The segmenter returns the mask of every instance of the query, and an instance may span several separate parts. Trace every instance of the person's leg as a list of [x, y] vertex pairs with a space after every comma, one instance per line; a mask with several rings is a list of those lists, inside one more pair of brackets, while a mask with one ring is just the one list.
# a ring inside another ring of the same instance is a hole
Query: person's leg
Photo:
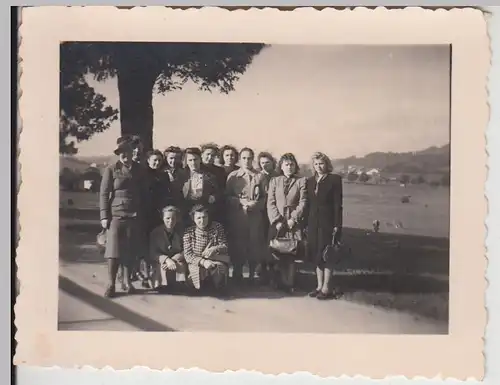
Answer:
[[214, 286], [215, 291], [214, 294], [219, 297], [223, 298], [227, 296], [228, 290], [228, 285], [227, 287], [228, 279], [228, 268], [223, 264], [219, 264], [211, 273], [211, 280]]
[[219, 270], [216, 267], [211, 274], [213, 284], [215, 288], [215, 289], [219, 289], [222, 285], [224, 278], [223, 274], [221, 274]]
[[256, 263], [252, 261], [248, 261], [249, 273], [249, 283], [252, 284], [254, 283], [256, 267]]
[[295, 262], [291, 261], [288, 265], [288, 285], [290, 289], [294, 289], [295, 285], [296, 266]]
[[167, 270], [166, 272], [165, 270], [166, 285], [167, 285], [169, 289], [174, 289], [176, 286], [176, 278], [177, 272], [174, 270]]
[[331, 266], [326, 266], [324, 272], [324, 280], [322, 288], [320, 294], [316, 297], [321, 300], [331, 299], [335, 299], [340, 298], [341, 294], [338, 290], [334, 290], [334, 289], [331, 284], [331, 282], [333, 270]]
[[317, 297], [317, 296], [321, 291], [323, 287], [324, 283], [324, 278], [325, 274], [324, 267], [320, 264], [316, 267], [316, 271], [317, 285], [316, 289], [310, 292], [309, 295], [311, 297]]
[[136, 291], [132, 283], [132, 271], [135, 269], [137, 252], [139, 246], [137, 230], [137, 222], [133, 219], [126, 219], [122, 224], [122, 233], [120, 237], [125, 246], [122, 249], [123, 256], [122, 257], [123, 271], [125, 291], [130, 294]]
[[332, 271], [328, 268], [325, 268], [324, 273], [324, 279], [321, 291], [324, 294], [328, 294], [331, 292], [330, 281], [332, 275]]
[[161, 265], [160, 265], [159, 261], [153, 261], [151, 264], [151, 270], [152, 268], [151, 274], [152, 284], [152, 288], [155, 289], [161, 286], [163, 286], [162, 285], [164, 281], [161, 273], [162, 269]]
[[108, 286], [106, 290], [105, 295], [106, 297], [110, 297], [114, 296], [116, 291], [115, 289], [115, 285], [119, 264], [119, 260], [115, 258], [108, 258], [107, 263], [108, 261]]
[[287, 262], [284, 257], [279, 263], [279, 282], [278, 284], [284, 288], [287, 287], [288, 283], [288, 262]]
[[232, 277], [234, 282], [237, 283], [241, 283], [243, 276], [243, 264], [241, 261], [237, 260], [233, 262], [233, 268]]

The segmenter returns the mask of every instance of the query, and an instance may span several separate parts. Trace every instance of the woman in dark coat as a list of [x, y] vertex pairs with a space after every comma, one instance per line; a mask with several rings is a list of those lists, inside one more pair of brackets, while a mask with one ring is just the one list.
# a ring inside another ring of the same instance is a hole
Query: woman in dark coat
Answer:
[[189, 214], [193, 206], [200, 204], [204, 205], [208, 208], [210, 215], [214, 215], [217, 204], [221, 199], [222, 195], [215, 179], [212, 174], [202, 169], [201, 161], [201, 152], [199, 148], [193, 147], [185, 149], [185, 162], [187, 166], [183, 174], [183, 178], [181, 184], [182, 201], [181, 205], [184, 219], [184, 224], [186, 227], [192, 225], [192, 219]]
[[163, 223], [161, 210], [165, 207], [173, 203], [169, 177], [167, 173], [163, 172], [162, 168], [164, 161], [162, 153], [158, 150], [151, 150], [146, 154], [145, 181], [145, 200], [144, 205], [145, 209], [144, 224], [144, 238], [146, 242], [143, 248], [143, 252], [140, 257], [142, 266], [140, 272], [144, 287], [151, 287], [152, 268], [153, 264], [151, 264], [149, 247], [150, 243], [150, 235], [152, 231]]
[[153, 267], [153, 274], [154, 288], [158, 291], [162, 291], [166, 285], [170, 288], [178, 287], [177, 274], [184, 275], [185, 280], [187, 277], [187, 267], [183, 253], [183, 235], [178, 231], [177, 224], [179, 212], [177, 208], [173, 206], [168, 206], [162, 209], [163, 223], [152, 231], [149, 238], [150, 242], [149, 248], [150, 256], [150, 260]]
[[218, 145], [211, 143], [201, 145], [201, 156], [202, 162], [201, 169], [206, 172], [212, 175], [216, 183], [218, 191], [218, 195], [222, 198], [216, 203], [214, 208], [213, 219], [221, 224], [225, 225], [226, 221], [224, 195], [227, 177], [226, 170], [222, 167], [215, 165], [215, 160], [219, 153]]
[[146, 189], [147, 193], [146, 204], [147, 211], [146, 218], [146, 225], [148, 233], [163, 223], [161, 210], [165, 207], [173, 204], [170, 184], [171, 186], [170, 180], [167, 173], [163, 172], [162, 168], [164, 161], [162, 153], [158, 150], [152, 150], [147, 153], [146, 158], [147, 162], [146, 173]]
[[316, 265], [317, 284], [317, 288], [308, 295], [315, 298], [324, 299], [333, 298], [335, 294], [330, 286], [330, 280], [332, 273], [332, 265], [323, 255], [326, 247], [330, 245], [335, 245], [339, 243], [341, 234], [343, 210], [343, 195], [342, 180], [340, 176], [336, 174], [332, 174], [332, 167], [330, 159], [324, 153], [316, 152], [312, 157], [314, 175], [307, 179], [307, 192], [309, 204], [308, 224], [307, 233], [307, 251], [308, 259]]
[[115, 295], [115, 284], [119, 266], [123, 265], [123, 272], [124, 288], [126, 292], [131, 293], [135, 290], [131, 283], [129, 271], [133, 266], [135, 259], [141, 252], [143, 230], [141, 220], [144, 210], [143, 206], [144, 196], [144, 176], [143, 169], [132, 160], [133, 147], [129, 141], [121, 141], [114, 153], [119, 156], [119, 160], [109, 166], [104, 170], [100, 188], [100, 216], [102, 228], [107, 229], [107, 237], [105, 257], [108, 261], [109, 282], [105, 294], [107, 298]]

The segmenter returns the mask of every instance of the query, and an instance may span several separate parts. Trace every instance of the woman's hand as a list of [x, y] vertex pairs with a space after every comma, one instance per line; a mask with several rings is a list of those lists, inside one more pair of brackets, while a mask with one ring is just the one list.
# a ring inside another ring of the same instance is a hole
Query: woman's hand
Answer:
[[214, 246], [208, 248], [203, 251], [202, 256], [205, 258], [211, 258], [214, 253], [215, 253], [216, 249], [216, 247]]
[[212, 261], [208, 260], [204, 260], [202, 264], [204, 268], [208, 269], [208, 270], [214, 267], [215, 267], [215, 265]]
[[109, 225], [108, 219], [102, 219], [101, 221], [101, 225], [103, 229], [108, 229], [108, 225]]
[[333, 229], [332, 240], [332, 245], [336, 245], [340, 244], [340, 240], [338, 235], [338, 231], [339, 231], [338, 227], [334, 227]]
[[211, 194], [208, 198], [208, 202], [209, 204], [213, 204], [215, 201], [216, 200], [214, 196], [212, 195]]
[[294, 228], [293, 227], [295, 226], [295, 221], [293, 219], [290, 219], [287, 221], [287, 225], [290, 230]]
[[257, 202], [258, 201], [250, 200], [249, 200], [246, 205], [246, 209], [249, 210], [251, 210], [256, 206]]
[[171, 271], [176, 270], [176, 264], [171, 258], [167, 258], [162, 265], [163, 270], [169, 270]]
[[283, 227], [283, 223], [281, 222], [277, 222], [275, 226], [276, 226], [276, 230], [279, 232]]

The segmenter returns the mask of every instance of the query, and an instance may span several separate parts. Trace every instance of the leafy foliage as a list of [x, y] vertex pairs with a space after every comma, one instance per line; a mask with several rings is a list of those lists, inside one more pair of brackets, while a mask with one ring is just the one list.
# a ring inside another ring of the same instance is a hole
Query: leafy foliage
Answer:
[[359, 182], [365, 183], [369, 181], [370, 180], [370, 176], [367, 173], [363, 172], [362, 172], [359, 176], [358, 178]]
[[[104, 81], [110, 78], [122, 76], [151, 85], [152, 91], [162, 94], [180, 89], [189, 81], [194, 82], [200, 90], [211, 92], [215, 89], [226, 94], [234, 90], [234, 86], [258, 53], [263, 49], [264, 44], [214, 43], [158, 43], [74, 42], [64, 42], [60, 48], [60, 98], [61, 102], [60, 147], [62, 153], [76, 153], [74, 142], [68, 142], [68, 137], [75, 137], [77, 141], [89, 139], [93, 134], [101, 132], [109, 128], [112, 122], [118, 118], [118, 111], [106, 105], [106, 98], [96, 92], [86, 81], [86, 76], [91, 76], [98, 81]], [[133, 93], [135, 89], [131, 86], [119, 92]], [[123, 125], [123, 113], [120, 117]]]

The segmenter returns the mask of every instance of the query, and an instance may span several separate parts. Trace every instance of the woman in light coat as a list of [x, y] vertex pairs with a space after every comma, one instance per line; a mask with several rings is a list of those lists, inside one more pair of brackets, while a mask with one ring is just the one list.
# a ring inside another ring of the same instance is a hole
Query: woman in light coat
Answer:
[[[257, 161], [258, 167], [264, 183], [264, 188], [266, 203], [268, 194], [269, 184], [272, 178], [278, 175], [276, 171], [276, 161], [271, 153], [263, 151], [258, 154]], [[275, 273], [275, 266], [274, 261], [269, 249], [268, 247], [265, 253], [267, 254], [260, 266], [260, 275], [263, 283], [275, 285]], [[263, 228], [262, 226], [263, 233], [266, 239], [268, 238], [269, 230], [269, 220], [267, 212], [267, 203], [263, 211]]]
[[263, 232], [264, 220], [263, 216], [266, 202], [265, 181], [261, 173], [253, 168], [254, 154], [253, 150], [249, 148], [244, 148], [239, 152], [240, 169], [234, 171], [229, 174], [226, 185], [227, 213], [227, 229], [229, 244], [233, 265], [233, 279], [241, 282], [243, 265], [247, 262], [249, 269], [249, 284], [253, 284], [256, 267], [260, 263], [269, 261], [266, 238]]
[[273, 240], [276, 236], [296, 239], [299, 243], [299, 252], [297, 256], [272, 254], [278, 259], [278, 266], [280, 273], [280, 280], [278, 287], [285, 291], [290, 292], [294, 292], [296, 263], [295, 262], [301, 258], [303, 252], [302, 247], [304, 239], [305, 215], [307, 203], [307, 197], [306, 182], [305, 178], [298, 176], [299, 168], [298, 163], [294, 155], [290, 153], [286, 153], [280, 158], [278, 167], [281, 172], [279, 176], [272, 178], [269, 185], [267, 205], [267, 209], [270, 225], [269, 234], [269, 238]]

